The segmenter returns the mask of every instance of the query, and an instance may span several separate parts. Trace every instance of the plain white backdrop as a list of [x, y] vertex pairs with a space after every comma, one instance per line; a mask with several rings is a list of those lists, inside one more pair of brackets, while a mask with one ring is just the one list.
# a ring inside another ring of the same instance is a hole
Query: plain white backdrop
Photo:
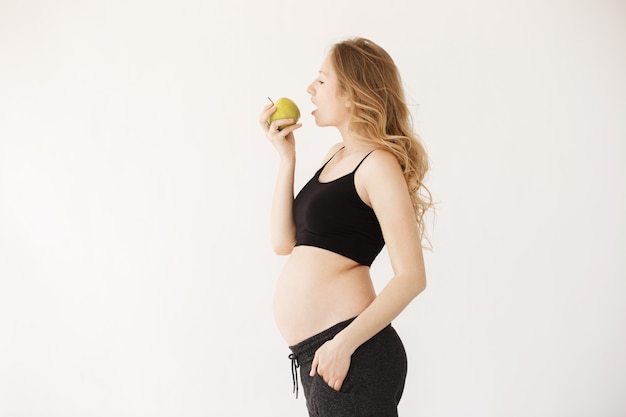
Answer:
[[[298, 156], [297, 189], [315, 171], [328, 147], [340, 139], [336, 131], [315, 127], [306, 91], [331, 43], [353, 36], [368, 37], [388, 50], [401, 70], [416, 126], [430, 153], [432, 166], [427, 182], [439, 204], [429, 226], [434, 250], [426, 253], [428, 287], [395, 323], [407, 347], [410, 365], [401, 416], [456, 417], [616, 417], [626, 415], [626, 168], [626, 3], [616, 0], [548, 1], [325, 1], [312, 2], [263, 1], [5, 1], [0, 1], [0, 416], [306, 416], [304, 399], [293, 398], [288, 350], [274, 326], [271, 311], [272, 287], [285, 259], [270, 253], [269, 212], [277, 158], [256, 122], [267, 97], [289, 96], [300, 105], [304, 127], [297, 132]], [[392, 274], [385, 251], [371, 268], [378, 289]]]

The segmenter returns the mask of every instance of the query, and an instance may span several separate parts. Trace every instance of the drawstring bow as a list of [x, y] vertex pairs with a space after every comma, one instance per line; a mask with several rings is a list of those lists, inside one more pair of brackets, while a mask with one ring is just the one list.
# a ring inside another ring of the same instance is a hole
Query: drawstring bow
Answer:
[[289, 354], [289, 358], [291, 361], [292, 378], [293, 384], [293, 391], [291, 392], [295, 393], [296, 399], [298, 398], [298, 390], [299, 392], [298, 380], [297, 369], [299, 368], [299, 364], [297, 356], [293, 353]]

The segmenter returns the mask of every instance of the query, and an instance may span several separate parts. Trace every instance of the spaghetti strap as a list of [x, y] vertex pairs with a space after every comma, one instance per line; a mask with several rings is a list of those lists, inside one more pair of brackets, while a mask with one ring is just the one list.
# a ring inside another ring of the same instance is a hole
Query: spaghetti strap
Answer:
[[322, 166], [320, 169], [320, 171], [335, 157], [338, 152], [345, 148], [345, 146], [343, 146], [335, 152]]
[[370, 151], [359, 163], [355, 168], [353, 171], [354, 174], [360, 166], [369, 155], [377, 149], [373, 149], [375, 150]]

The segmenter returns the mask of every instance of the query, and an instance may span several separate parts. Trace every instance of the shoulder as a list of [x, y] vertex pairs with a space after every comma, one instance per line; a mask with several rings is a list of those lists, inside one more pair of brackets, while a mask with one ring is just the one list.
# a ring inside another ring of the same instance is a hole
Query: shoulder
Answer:
[[355, 185], [360, 196], [367, 205], [376, 209], [384, 206], [388, 203], [395, 204], [399, 198], [404, 198], [407, 193], [407, 189], [403, 171], [396, 157], [390, 152], [383, 149], [376, 149], [369, 154], [363, 161], [356, 173], [355, 178]]
[[368, 154], [363, 161], [358, 171], [362, 171], [362, 177], [367, 180], [376, 178], [381, 179], [398, 176], [398, 174], [403, 177], [402, 169], [396, 157], [390, 152], [384, 149], [375, 149]]

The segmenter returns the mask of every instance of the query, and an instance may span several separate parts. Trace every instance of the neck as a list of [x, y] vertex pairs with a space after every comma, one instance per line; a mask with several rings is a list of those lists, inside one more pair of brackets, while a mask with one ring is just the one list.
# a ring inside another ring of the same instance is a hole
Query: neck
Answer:
[[344, 153], [351, 153], [354, 151], [358, 151], [365, 147], [372, 147], [360, 138], [363, 138], [357, 134], [353, 131], [349, 131], [348, 127], [343, 128], [337, 127], [341, 135], [344, 146]]

